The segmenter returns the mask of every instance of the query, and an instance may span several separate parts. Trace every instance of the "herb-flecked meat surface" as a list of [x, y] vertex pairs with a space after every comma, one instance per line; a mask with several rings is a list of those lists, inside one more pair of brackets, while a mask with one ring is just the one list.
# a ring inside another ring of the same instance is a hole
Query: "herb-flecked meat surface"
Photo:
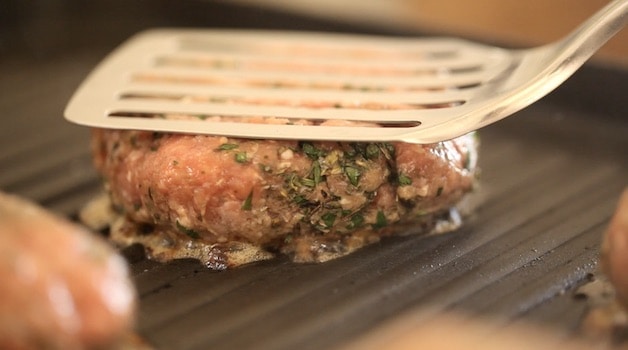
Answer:
[[476, 175], [477, 139], [472, 133], [450, 141], [427, 145], [399, 143], [310, 142], [240, 139], [202, 135], [192, 135], [99, 129], [93, 131], [93, 148], [96, 166], [103, 175], [107, 191], [115, 208], [131, 222], [150, 225], [156, 230], [211, 244], [238, 242], [267, 247], [302, 256], [296, 260], [309, 261], [317, 258], [298, 253], [310, 249], [312, 242], [326, 237], [327, 242], [358, 239], [363, 245], [391, 232], [395, 224], [418, 222], [450, 208], [472, 189]]

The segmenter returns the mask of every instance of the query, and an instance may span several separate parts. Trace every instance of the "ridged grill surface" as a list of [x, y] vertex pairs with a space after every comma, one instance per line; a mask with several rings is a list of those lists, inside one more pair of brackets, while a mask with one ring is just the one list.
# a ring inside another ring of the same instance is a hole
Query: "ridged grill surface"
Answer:
[[[573, 290], [596, 272], [600, 239], [621, 191], [628, 183], [628, 127], [626, 102], [617, 91], [628, 91], [626, 72], [588, 67], [549, 97], [509, 119], [481, 131], [481, 184], [476, 196], [480, 206], [461, 229], [451, 234], [428, 237], [411, 236], [389, 239], [332, 262], [316, 265], [298, 265], [281, 258], [224, 272], [208, 271], [192, 260], [161, 264], [143, 259], [134, 249], [127, 251], [141, 300], [138, 331], [154, 345], [164, 349], [317, 349], [337, 346], [412, 308], [427, 306], [438, 309], [461, 310], [502, 317], [509, 323], [522, 319], [556, 326], [566, 332], [574, 332], [585, 305], [573, 297]], [[61, 214], [71, 216], [100, 189], [100, 180], [92, 168], [88, 146], [89, 130], [64, 122], [62, 111], [73, 90], [101, 56], [97, 54], [80, 54], [33, 62], [15, 60], [0, 62], [0, 189], [30, 198]]]

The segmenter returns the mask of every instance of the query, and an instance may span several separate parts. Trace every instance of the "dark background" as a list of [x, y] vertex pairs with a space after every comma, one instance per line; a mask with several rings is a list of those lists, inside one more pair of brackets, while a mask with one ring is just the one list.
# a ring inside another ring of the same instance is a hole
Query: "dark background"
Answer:
[[[347, 25], [259, 8], [231, 5], [226, 2], [219, 2], [195, 0], [110, 0], [104, 1], [58, 0], [39, 1], [35, 0], [4, 0], [0, 6], [0, 54], [11, 55], [17, 51], [39, 58], [62, 53], [68, 50], [101, 48], [116, 45], [132, 34], [143, 29], [159, 26], [196, 27], [271, 28], [282, 29], [311, 29], [333, 31], [349, 31], [357, 29]], [[386, 28], [371, 29], [371, 31], [386, 32]]]

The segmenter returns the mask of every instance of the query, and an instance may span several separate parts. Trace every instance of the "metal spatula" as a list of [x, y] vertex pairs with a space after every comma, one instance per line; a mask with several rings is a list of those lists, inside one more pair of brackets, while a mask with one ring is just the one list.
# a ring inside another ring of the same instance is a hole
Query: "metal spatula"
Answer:
[[396, 38], [373, 36], [271, 31], [196, 30], [156, 30], [145, 32], [131, 39], [102, 62], [75, 93], [65, 112], [67, 120], [94, 127], [208, 134], [252, 138], [359, 141], [401, 141], [417, 143], [431, 143], [455, 137], [502, 119], [541, 98], [563, 82], [628, 21], [628, 0], [617, 0], [609, 4], [563, 40], [547, 46], [523, 50], [507, 50], [450, 38]]

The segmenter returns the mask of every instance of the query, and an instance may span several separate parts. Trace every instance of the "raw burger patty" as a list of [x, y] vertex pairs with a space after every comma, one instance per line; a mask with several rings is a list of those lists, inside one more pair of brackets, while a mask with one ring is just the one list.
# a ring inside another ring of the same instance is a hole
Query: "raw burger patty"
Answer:
[[476, 177], [477, 138], [472, 134], [437, 144], [314, 142], [233, 139], [224, 137], [99, 129], [93, 131], [93, 149], [96, 167], [103, 175], [106, 187], [115, 208], [133, 222], [145, 223], [210, 243], [243, 242], [258, 245], [273, 245], [301, 235], [339, 235], [363, 229], [381, 231], [395, 223], [409, 223], [450, 208], [472, 189]]

